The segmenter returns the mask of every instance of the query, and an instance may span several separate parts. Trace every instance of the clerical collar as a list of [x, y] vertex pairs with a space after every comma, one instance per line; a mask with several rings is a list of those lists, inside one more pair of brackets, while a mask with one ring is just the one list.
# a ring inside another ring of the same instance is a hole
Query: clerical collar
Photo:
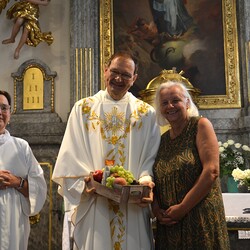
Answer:
[[130, 95], [130, 93], [128, 92], [119, 100], [114, 100], [110, 95], [107, 90], [106, 88], [105, 91], [105, 95], [106, 99], [110, 100], [111, 101], [117, 102], [122, 101], [124, 101], [128, 99]]

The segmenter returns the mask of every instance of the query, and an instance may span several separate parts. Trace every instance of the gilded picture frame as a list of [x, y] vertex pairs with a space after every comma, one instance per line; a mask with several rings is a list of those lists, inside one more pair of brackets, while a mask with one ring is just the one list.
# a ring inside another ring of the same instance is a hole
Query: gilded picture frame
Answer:
[[249, 40], [246, 44], [246, 54], [247, 70], [247, 79], [248, 85], [247, 83], [248, 89], [248, 101], [250, 104], [250, 72], [249, 74], [250, 66], [250, 42]]
[[[207, 0], [207, 5], [213, 2], [220, 5], [218, 9], [222, 13], [219, 13], [221, 17], [222, 35], [221, 39], [222, 43], [222, 48], [219, 52], [223, 54], [220, 67], [223, 66], [222, 70], [223, 78], [218, 80], [218, 82], [211, 81], [206, 86], [207, 89], [214, 89], [214, 86], [219, 86], [219, 91], [212, 94], [201, 91], [201, 95], [197, 98], [196, 102], [200, 109], [210, 109], [233, 108], [241, 108], [240, 80], [239, 77], [239, 66], [238, 43], [237, 29], [236, 10], [236, 0], [211, 1]], [[101, 54], [100, 59], [100, 66], [103, 70], [107, 61], [116, 49], [116, 44], [114, 36], [115, 35], [115, 28], [116, 24], [114, 18], [121, 13], [115, 13], [118, 11], [116, 6], [124, 1], [117, 2], [120, 0], [100, 0], [100, 50]], [[212, 60], [210, 64], [206, 69], [204, 74], [210, 75], [218, 69], [213, 64]], [[208, 9], [202, 9], [198, 11], [196, 9], [196, 13], [206, 13]], [[104, 88], [104, 82], [103, 75], [101, 75], [102, 89]], [[144, 81], [145, 87], [146, 89], [147, 84], [152, 78], [152, 77], [147, 80], [149, 81]], [[194, 1], [197, 5], [203, 1]], [[135, 6], [134, 11], [141, 9]], [[212, 51], [215, 55], [216, 58], [216, 52]], [[144, 2], [148, 4], [149, 0]], [[129, 9], [127, 15], [131, 12]], [[200, 88], [197, 84], [196, 88]], [[211, 25], [207, 24], [209, 28]], [[184, 1], [187, 3], [190, 1]], [[145, 6], [141, 7], [145, 9]], [[192, 81], [190, 82], [194, 85]]]

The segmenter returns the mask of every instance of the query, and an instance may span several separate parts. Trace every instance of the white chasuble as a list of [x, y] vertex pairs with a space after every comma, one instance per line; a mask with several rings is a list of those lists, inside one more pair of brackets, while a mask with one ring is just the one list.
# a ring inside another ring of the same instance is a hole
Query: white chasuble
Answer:
[[53, 180], [59, 184], [59, 188], [58, 192], [64, 197], [66, 211], [76, 210], [72, 217], [72, 221], [75, 225], [74, 238], [76, 244], [79, 249], [92, 250], [128, 249], [139, 250], [145, 249], [152, 250], [152, 234], [150, 224], [149, 208], [142, 208], [134, 204], [129, 204], [123, 207], [103, 197], [97, 195], [87, 196], [83, 193], [85, 186], [84, 177], [89, 175], [90, 171], [101, 169], [105, 166], [105, 160], [114, 159], [115, 163], [123, 166], [134, 174], [135, 178], [139, 180], [142, 176], [152, 176], [152, 168], [160, 142], [160, 133], [159, 128], [156, 124], [155, 111], [151, 106], [136, 98], [131, 93], [127, 93], [120, 101], [114, 101], [106, 91], [100, 91], [95, 95], [81, 100], [76, 103], [72, 109], [53, 174]]

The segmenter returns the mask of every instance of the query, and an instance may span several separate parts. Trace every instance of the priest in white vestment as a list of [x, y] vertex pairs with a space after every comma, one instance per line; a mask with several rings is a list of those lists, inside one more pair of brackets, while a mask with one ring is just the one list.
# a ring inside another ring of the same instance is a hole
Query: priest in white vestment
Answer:
[[54, 170], [52, 179], [59, 184], [59, 193], [64, 197], [65, 209], [74, 227], [73, 237], [74, 243], [74, 249], [89, 250], [150, 250], [154, 249], [150, 217], [149, 203], [143, 206], [135, 204], [127, 204], [123, 206], [97, 194], [87, 194], [84, 178], [91, 172], [104, 167], [105, 160], [114, 159], [116, 164], [122, 165], [126, 169], [132, 172], [137, 180], [152, 187], [153, 180], [152, 175], [152, 168], [159, 145], [160, 139], [160, 130], [156, 124], [154, 108], [133, 96], [128, 90], [133, 84], [137, 76], [136, 72], [137, 62], [127, 53], [116, 53], [111, 59], [105, 71], [106, 89], [100, 91], [92, 97], [85, 98], [75, 103], [70, 115], [65, 133]]
[[9, 132], [5, 128], [10, 119], [10, 108], [11, 102], [10, 95], [5, 91], [0, 91], [0, 250], [26, 250], [28, 246], [28, 240], [30, 232], [30, 227], [29, 216], [35, 215], [39, 213], [43, 206], [46, 198], [47, 190], [47, 186], [44, 178], [43, 171], [41, 167], [35, 158], [28, 144], [25, 140], [11, 136]]

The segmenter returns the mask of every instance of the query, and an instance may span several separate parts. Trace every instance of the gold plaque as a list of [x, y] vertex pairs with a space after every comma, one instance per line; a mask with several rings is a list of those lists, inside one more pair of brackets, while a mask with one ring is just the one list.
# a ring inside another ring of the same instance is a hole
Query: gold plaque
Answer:
[[32, 68], [27, 69], [24, 75], [23, 90], [23, 110], [40, 110], [44, 108], [44, 89], [43, 74], [41, 70], [39, 68], [35, 67], [30, 67]]

